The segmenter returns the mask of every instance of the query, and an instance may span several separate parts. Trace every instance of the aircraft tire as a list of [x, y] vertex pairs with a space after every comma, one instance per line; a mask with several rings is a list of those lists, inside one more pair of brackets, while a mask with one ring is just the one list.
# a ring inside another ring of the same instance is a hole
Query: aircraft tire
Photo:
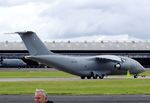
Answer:
[[99, 79], [103, 79], [103, 77], [101, 76], [99, 76]]
[[91, 79], [91, 76], [87, 76], [87, 79]]
[[97, 79], [97, 76], [93, 76], [93, 79]]
[[104, 75], [103, 73], [100, 77], [99, 75], [99, 79], [104, 79]]
[[85, 79], [85, 76], [81, 76], [81, 79]]
[[134, 78], [138, 78], [138, 75], [136, 74], [135, 73]]
[[93, 75], [93, 79], [97, 79], [98, 75], [95, 75], [94, 77]]

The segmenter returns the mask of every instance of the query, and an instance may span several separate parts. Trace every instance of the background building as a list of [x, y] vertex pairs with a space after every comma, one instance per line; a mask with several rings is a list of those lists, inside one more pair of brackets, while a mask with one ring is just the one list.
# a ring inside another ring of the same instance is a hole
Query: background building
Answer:
[[[106, 41], [94, 42], [96, 41], [90, 42], [86, 41], [82, 42], [70, 42], [72, 41], [64, 42], [59, 42], [54, 41], [50, 42], [45, 42], [46, 46], [51, 50], [56, 53], [58, 53], [66, 55], [83, 55], [81, 56], [88, 55], [116, 55], [127, 56], [135, 59], [140, 62], [143, 66], [148, 67], [150, 67], [150, 43], [149, 41], [145, 42], [137, 42], [133, 41], [129, 42], [116, 42]], [[24, 61], [28, 63], [28, 65], [33, 65], [31, 64], [37, 65], [37, 63], [27, 60], [24, 59], [24, 56], [29, 54], [27, 50], [22, 42], [11, 42], [5, 41], [7, 42], [1, 42], [0, 45], [0, 56], [4, 58], [20, 58], [24, 60]]]

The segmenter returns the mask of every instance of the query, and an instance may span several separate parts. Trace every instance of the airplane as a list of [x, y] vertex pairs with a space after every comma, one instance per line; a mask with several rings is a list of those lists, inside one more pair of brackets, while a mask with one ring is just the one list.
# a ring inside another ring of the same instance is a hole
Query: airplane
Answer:
[[122, 75], [127, 74], [127, 71], [134, 75], [134, 78], [137, 78], [139, 73], [141, 73], [146, 70], [145, 69], [140, 63], [135, 60], [128, 57], [119, 56], [113, 55], [105, 55], [87, 56], [72, 56], [56, 54], [48, 50], [48, 49], [40, 39], [35, 32], [31, 31], [27, 31], [23, 32], [14, 32], [15, 34], [19, 34], [23, 41], [30, 54], [29, 56], [25, 56], [26, 59], [32, 60], [38, 62], [39, 64], [43, 64], [48, 66], [53, 67], [59, 70], [76, 75], [81, 77], [81, 79], [85, 79], [85, 78], [89, 79], [93, 78], [94, 79], [98, 79], [96, 78], [102, 79], [105, 77], [103, 76], [112, 75]]
[[23, 63], [23, 60], [19, 59], [3, 59], [3, 57], [1, 57], [0, 60], [0, 67], [25, 67], [27, 65], [24, 61]]

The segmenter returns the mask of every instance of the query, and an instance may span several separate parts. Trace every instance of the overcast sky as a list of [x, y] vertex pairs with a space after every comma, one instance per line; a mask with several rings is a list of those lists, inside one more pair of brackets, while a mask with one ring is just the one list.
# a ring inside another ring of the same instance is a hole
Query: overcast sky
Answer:
[[16, 35], [5, 35], [2, 33], [9, 32], [22, 31], [31, 30], [37, 32], [42, 40], [65, 40], [73, 38], [76, 40], [80, 39], [81, 40], [93, 40], [91, 39], [98, 40], [108, 39], [117, 40], [150, 40], [150, 0], [6, 0], [0, 0], [0, 41], [7, 41], [5, 40], [13, 41], [17, 41], [21, 39]]

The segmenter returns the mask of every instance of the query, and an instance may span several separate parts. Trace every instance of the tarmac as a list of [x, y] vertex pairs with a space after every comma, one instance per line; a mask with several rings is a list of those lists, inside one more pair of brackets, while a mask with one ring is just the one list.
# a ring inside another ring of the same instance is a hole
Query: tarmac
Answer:
[[[48, 98], [55, 103], [150, 103], [150, 95], [98, 95], [94, 96], [49, 96]], [[34, 95], [0, 95], [0, 103], [34, 103]]]
[[[22, 82], [31, 81], [78, 81], [81, 80], [79, 81], [87, 80], [89, 79], [82, 79], [79, 77], [71, 77], [69, 78], [0, 78], [0, 82], [20, 82], [24, 81]], [[135, 78], [131, 77], [121, 76], [110, 76], [103, 78], [106, 79], [128, 79], [126, 78], [131, 79], [135, 79]], [[137, 79], [150, 79], [150, 76], [145, 76], [147, 77], [140, 77], [136, 78]], [[100, 80], [102, 79], [98, 79], [96, 80]], [[95, 80], [94, 78], [93, 80]]]

